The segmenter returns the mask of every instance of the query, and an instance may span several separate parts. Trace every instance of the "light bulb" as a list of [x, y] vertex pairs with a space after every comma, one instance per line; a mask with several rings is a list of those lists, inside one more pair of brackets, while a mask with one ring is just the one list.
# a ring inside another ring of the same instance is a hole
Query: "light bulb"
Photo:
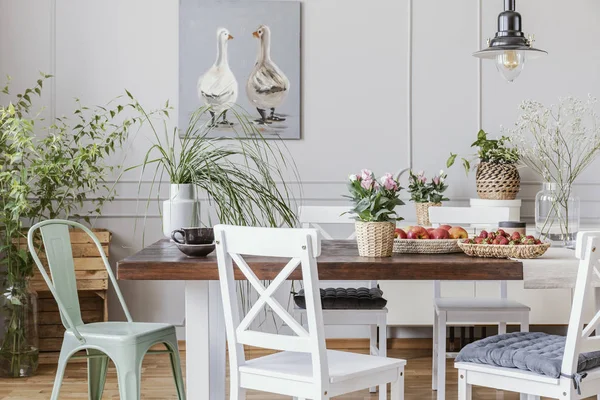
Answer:
[[507, 50], [500, 54], [496, 55], [496, 66], [498, 70], [502, 75], [508, 82], [512, 82], [519, 76], [523, 69], [525, 64], [525, 59], [524, 52], [515, 50]]

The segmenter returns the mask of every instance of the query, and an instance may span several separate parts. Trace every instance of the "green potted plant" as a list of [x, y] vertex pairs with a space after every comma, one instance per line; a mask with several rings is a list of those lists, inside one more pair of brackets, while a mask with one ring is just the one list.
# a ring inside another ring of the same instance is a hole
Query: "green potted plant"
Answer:
[[355, 206], [348, 212], [355, 215], [356, 221], [355, 225], [358, 248], [360, 256], [373, 257], [387, 257], [392, 256], [394, 236], [394, 231], [396, 227], [396, 222], [403, 219], [396, 214], [395, 207], [405, 204], [399, 197], [401, 189], [399, 182], [388, 172], [378, 181], [370, 170], [363, 169], [360, 174], [350, 175], [348, 185], [349, 195], [342, 196], [351, 200]]
[[443, 193], [449, 186], [444, 182], [448, 175], [441, 171], [438, 176], [434, 176], [429, 182], [422, 171], [415, 175], [412, 170], [409, 173], [409, 185], [408, 190], [411, 195], [411, 201], [415, 202], [417, 218], [417, 224], [424, 226], [430, 226], [429, 216], [428, 212], [430, 207], [437, 207], [441, 206], [443, 201], [448, 201], [449, 199], [444, 197]]
[[[181, 221], [188, 221], [192, 224], [203, 224], [212, 229], [208, 210], [201, 214], [200, 205], [196, 200], [197, 192], [203, 193], [213, 207], [219, 222], [240, 225], [263, 226], [296, 226], [296, 217], [292, 203], [293, 197], [284, 174], [291, 171], [297, 177], [297, 172], [293, 158], [279, 146], [277, 141], [267, 141], [242, 109], [236, 106], [229, 109], [229, 115], [233, 115], [236, 123], [232, 127], [238, 136], [226, 140], [208, 137], [214, 126], [206, 121], [210, 121], [211, 107], [201, 107], [193, 113], [184, 132], [177, 128], [159, 133], [155, 119], [160, 117], [165, 123], [169, 116], [168, 110], [149, 113], [131, 96], [134, 106], [146, 119], [152, 131], [153, 142], [146, 154], [143, 163], [131, 168], [141, 168], [142, 172], [151, 167], [155, 177], [167, 177], [171, 185], [171, 196], [163, 205], [163, 234], [170, 236], [171, 230], [181, 228]], [[184, 189], [194, 204], [182, 212], [175, 209], [177, 194]], [[161, 183], [155, 179], [152, 186], [159, 190]]]
[[[29, 286], [33, 263], [29, 252], [25, 249], [26, 227], [43, 219], [75, 217], [85, 201], [91, 203], [93, 213], [98, 213], [104, 203], [114, 198], [114, 190], [105, 183], [105, 179], [116, 169], [103, 161], [115, 152], [126, 140], [130, 128], [140, 120], [120, 116], [125, 106], [116, 103], [105, 107], [84, 107], [78, 102], [72, 118], [58, 118], [47, 126], [43, 126], [44, 121], [37, 112], [33, 111], [33, 99], [41, 94], [44, 80], [50, 77], [44, 74], [34, 87], [14, 96], [6, 105], [0, 105], [0, 245], [2, 281], [2, 292], [0, 296], [0, 309], [3, 319], [3, 328], [0, 332], [0, 377], [20, 377], [34, 375], [38, 361], [38, 346], [36, 306], [36, 295]], [[1, 92], [10, 96], [8, 84]], [[81, 217], [89, 221], [89, 214]]]
[[[480, 130], [477, 136], [477, 140], [470, 146], [479, 148], [478, 153], [467, 157], [462, 157], [462, 163], [468, 175], [472, 168], [476, 170], [476, 183], [478, 196], [482, 199], [501, 200], [511, 200], [515, 199], [520, 189], [520, 176], [516, 165], [519, 160], [519, 155], [517, 149], [509, 146], [510, 139], [504, 136], [498, 139], [488, 139], [487, 134], [484, 130]], [[457, 158], [457, 154], [452, 153], [447, 161], [447, 168], [452, 166]], [[474, 165], [473, 164], [476, 160], [480, 161]]]

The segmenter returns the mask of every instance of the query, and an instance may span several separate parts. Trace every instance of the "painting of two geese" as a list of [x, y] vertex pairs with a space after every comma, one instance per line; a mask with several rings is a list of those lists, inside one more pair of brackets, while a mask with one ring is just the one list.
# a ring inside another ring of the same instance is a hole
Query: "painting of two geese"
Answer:
[[200, 107], [210, 106], [210, 113], [206, 113], [206, 124], [211, 127], [210, 135], [214, 137], [231, 137], [240, 134], [240, 129], [235, 128], [241, 122], [231, 114], [242, 113], [248, 115], [251, 123], [267, 138], [300, 139], [300, 75], [301, 61], [300, 38], [300, 2], [291, 1], [201, 2], [197, 0], [180, 0], [179, 75], [179, 124], [184, 130], [191, 114]]

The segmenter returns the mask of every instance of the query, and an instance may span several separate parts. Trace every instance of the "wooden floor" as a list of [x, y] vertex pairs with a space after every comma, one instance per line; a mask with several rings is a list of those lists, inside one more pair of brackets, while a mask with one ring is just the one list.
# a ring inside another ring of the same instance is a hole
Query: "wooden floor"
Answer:
[[[408, 360], [405, 378], [405, 400], [422, 400], [435, 399], [435, 392], [431, 390], [431, 350], [390, 350], [390, 357], [404, 358]], [[55, 371], [55, 367], [51, 365], [41, 365], [37, 376], [30, 378], [16, 380], [0, 379], [0, 400], [46, 400], [50, 398]], [[143, 366], [142, 389], [142, 399], [162, 400], [176, 399], [175, 389], [171, 375], [168, 355], [148, 355], [145, 360]], [[87, 385], [86, 364], [82, 362], [74, 362], [69, 365], [62, 388], [60, 399], [76, 399], [83, 400], [87, 399]], [[515, 399], [519, 398], [518, 394], [497, 392], [493, 390], [480, 388], [474, 388], [473, 399], [480, 400]], [[114, 366], [110, 366], [103, 399], [119, 399], [116, 374]], [[452, 360], [448, 360], [447, 367], [447, 400], [457, 399], [456, 372], [453, 367]], [[366, 390], [335, 398], [350, 400], [365, 400], [378, 399], [377, 394], [370, 394]], [[279, 396], [256, 392], [248, 392], [247, 400], [273, 400], [284, 399], [289, 400], [289, 397]], [[260, 356], [266, 353], [258, 351], [253, 351], [248, 353], [249, 358]], [[205, 400], [203, 399], [188, 399], [192, 400]]]

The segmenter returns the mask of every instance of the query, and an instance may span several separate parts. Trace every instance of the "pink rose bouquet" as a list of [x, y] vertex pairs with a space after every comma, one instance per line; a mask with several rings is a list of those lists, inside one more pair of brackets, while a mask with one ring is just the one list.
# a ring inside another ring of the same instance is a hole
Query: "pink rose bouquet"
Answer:
[[371, 170], [364, 169], [358, 174], [349, 175], [348, 187], [350, 195], [343, 196], [353, 201], [354, 207], [348, 212], [356, 215], [356, 219], [367, 222], [377, 222], [396, 221], [404, 219], [396, 214], [395, 209], [397, 206], [404, 205], [403, 201], [399, 199], [401, 188], [398, 182], [390, 172], [377, 179]]

